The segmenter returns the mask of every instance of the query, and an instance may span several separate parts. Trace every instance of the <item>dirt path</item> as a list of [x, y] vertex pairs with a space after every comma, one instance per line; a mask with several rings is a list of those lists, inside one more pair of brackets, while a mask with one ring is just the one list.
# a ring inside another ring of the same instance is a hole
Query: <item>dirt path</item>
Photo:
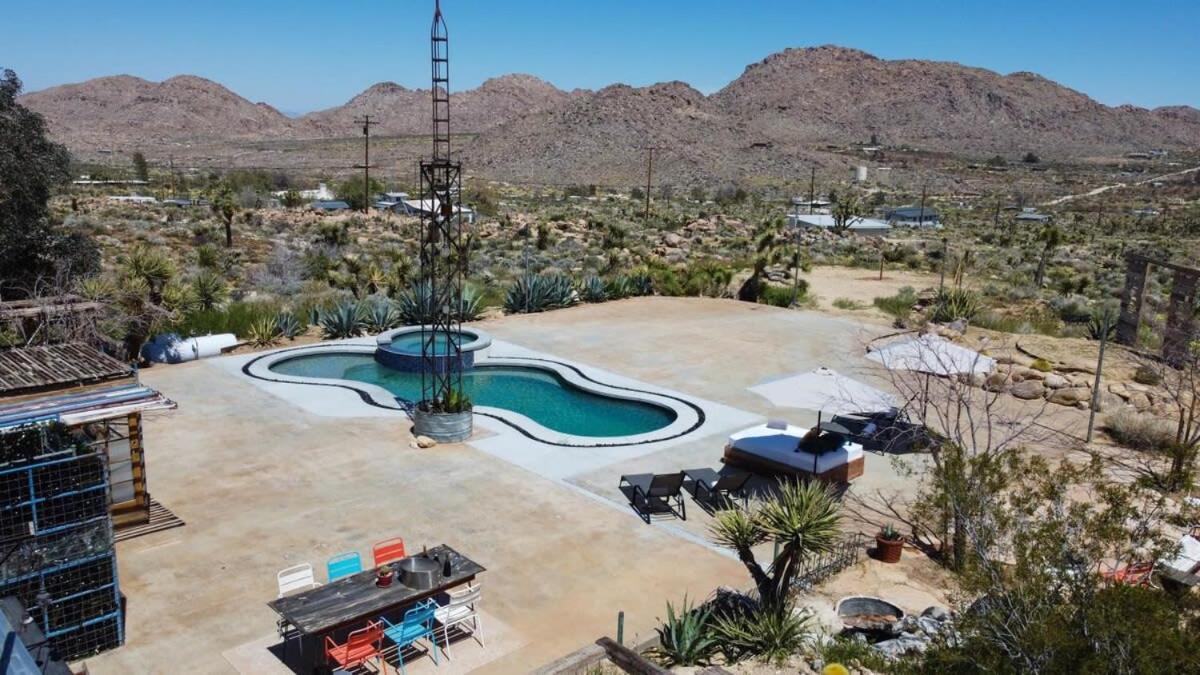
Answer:
[[1144, 185], [1156, 181], [1177, 176], [1186, 175], [1200, 170], [1200, 166], [1197, 166], [1175, 172], [1149, 178], [1129, 184], [1130, 183], [1118, 183], [1099, 187], [1087, 192], [1063, 196], [1054, 199], [1044, 203], [1043, 206], [1053, 206], [1068, 202], [1080, 198], [1098, 195], [1113, 190], [1133, 186]]

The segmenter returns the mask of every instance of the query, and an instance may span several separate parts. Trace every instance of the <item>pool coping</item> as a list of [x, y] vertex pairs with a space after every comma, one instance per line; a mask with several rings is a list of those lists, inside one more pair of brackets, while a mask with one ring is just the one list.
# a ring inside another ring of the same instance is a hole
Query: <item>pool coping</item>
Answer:
[[[579, 367], [540, 356], [495, 356], [486, 351], [476, 352], [476, 366], [511, 366], [541, 369], [555, 374], [571, 385], [592, 394], [667, 408], [675, 414], [675, 419], [665, 427], [643, 434], [609, 437], [578, 436], [552, 430], [523, 415], [506, 409], [487, 406], [475, 406], [475, 413], [501, 422], [529, 439], [551, 446], [585, 448], [623, 447], [665, 442], [680, 438], [700, 428], [706, 421], [705, 412], [699, 405], [677, 396], [599, 381], [584, 373]], [[335, 352], [374, 355], [376, 345], [374, 341], [370, 344], [346, 343], [302, 346], [274, 351], [253, 358], [242, 366], [241, 371], [251, 378], [274, 383], [335, 387], [355, 392], [364, 403], [375, 407], [407, 413], [410, 402], [404, 401], [378, 385], [337, 378], [314, 378], [284, 375], [270, 370], [271, 366], [290, 359], [316, 354]]]

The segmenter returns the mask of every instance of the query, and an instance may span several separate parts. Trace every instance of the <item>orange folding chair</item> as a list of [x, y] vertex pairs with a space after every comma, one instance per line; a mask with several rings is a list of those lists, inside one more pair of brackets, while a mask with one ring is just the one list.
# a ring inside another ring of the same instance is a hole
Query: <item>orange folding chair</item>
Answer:
[[344, 644], [339, 644], [327, 635], [325, 639], [325, 653], [327, 662], [335, 664], [341, 668], [348, 669], [358, 668], [371, 660], [380, 658], [380, 647], [384, 635], [382, 623], [375, 621], [370, 621], [366, 627], [350, 633]]
[[402, 538], [394, 538], [374, 544], [373, 551], [374, 563], [376, 567], [380, 566], [387, 563], [396, 561], [406, 557], [404, 542]]

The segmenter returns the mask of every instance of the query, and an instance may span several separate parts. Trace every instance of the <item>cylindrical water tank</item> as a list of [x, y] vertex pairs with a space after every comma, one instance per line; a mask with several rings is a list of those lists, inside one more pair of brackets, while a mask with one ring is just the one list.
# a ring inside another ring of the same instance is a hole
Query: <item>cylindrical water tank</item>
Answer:
[[866, 182], [868, 175], [868, 170], [867, 166], [860, 165], [855, 168], [855, 182]]

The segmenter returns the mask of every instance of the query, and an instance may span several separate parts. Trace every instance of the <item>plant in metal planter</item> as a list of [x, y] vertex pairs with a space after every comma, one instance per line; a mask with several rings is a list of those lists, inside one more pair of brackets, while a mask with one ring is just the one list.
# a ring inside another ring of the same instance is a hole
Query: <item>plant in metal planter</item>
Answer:
[[319, 323], [324, 339], [340, 339], [356, 337], [362, 334], [362, 325], [357, 304], [352, 302], [345, 302], [320, 313]]

